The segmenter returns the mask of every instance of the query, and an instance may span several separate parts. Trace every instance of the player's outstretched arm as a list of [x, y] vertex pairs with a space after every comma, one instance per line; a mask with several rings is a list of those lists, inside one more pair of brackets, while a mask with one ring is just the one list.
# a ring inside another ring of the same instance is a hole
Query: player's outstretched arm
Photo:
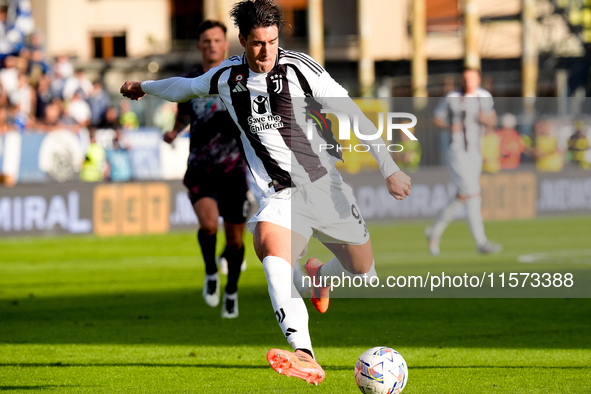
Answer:
[[138, 100], [145, 96], [145, 93], [142, 88], [140, 82], [132, 81], [127, 81], [120, 87], [120, 93], [125, 97], [129, 98], [133, 100]]
[[398, 200], [402, 200], [411, 194], [411, 178], [402, 171], [400, 170], [386, 178], [386, 184], [389, 192], [394, 198]]
[[196, 87], [200, 86], [198, 78], [191, 78], [173, 77], [171, 78], [155, 81], [144, 81], [140, 83], [133, 81], [128, 81], [124, 83], [120, 90], [122, 95], [133, 100], [139, 99], [146, 94], [154, 95], [168, 101], [175, 102], [183, 102], [198, 96], [193, 89], [193, 83]]

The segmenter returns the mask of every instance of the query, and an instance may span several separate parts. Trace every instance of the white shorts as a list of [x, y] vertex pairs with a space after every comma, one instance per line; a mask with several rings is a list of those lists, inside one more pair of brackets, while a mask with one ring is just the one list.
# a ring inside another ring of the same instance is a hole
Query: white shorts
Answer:
[[451, 172], [452, 181], [457, 188], [460, 195], [475, 195], [480, 194], [481, 190], [479, 181], [482, 170], [482, 156], [476, 153], [458, 152], [450, 151], [449, 156], [449, 164]]
[[253, 233], [257, 222], [270, 222], [289, 229], [304, 236], [307, 241], [313, 236], [323, 243], [333, 243], [358, 245], [366, 243], [369, 239], [369, 234], [354, 197], [352, 190], [342, 179], [338, 172], [333, 172], [312, 183], [301, 186], [284, 189], [262, 200], [259, 210], [247, 223], [249, 230]]

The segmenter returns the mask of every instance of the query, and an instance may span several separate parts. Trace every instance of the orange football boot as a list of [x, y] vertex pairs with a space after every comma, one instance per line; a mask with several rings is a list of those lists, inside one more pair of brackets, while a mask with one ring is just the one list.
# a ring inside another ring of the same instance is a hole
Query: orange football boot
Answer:
[[304, 266], [305, 271], [312, 280], [311, 295], [311, 301], [315, 308], [321, 313], [325, 313], [329, 306], [330, 286], [315, 286], [314, 279], [316, 277], [316, 284], [321, 284], [320, 279], [318, 276], [318, 270], [324, 264], [316, 258], [313, 257], [308, 260]]
[[297, 377], [311, 384], [317, 385], [323, 381], [325, 377], [325, 374], [321, 366], [309, 355], [301, 350], [297, 350], [294, 352], [278, 349], [271, 349], [267, 354], [267, 360], [271, 367], [277, 372], [283, 375]]

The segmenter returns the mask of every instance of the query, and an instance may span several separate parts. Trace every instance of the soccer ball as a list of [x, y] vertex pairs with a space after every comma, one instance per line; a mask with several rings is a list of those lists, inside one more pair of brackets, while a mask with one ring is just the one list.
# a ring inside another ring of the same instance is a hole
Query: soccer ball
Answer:
[[395, 350], [388, 347], [375, 347], [366, 351], [359, 357], [355, 366], [355, 380], [360, 390], [364, 393], [389, 394], [400, 394], [407, 383], [408, 375], [407, 365], [403, 357]]

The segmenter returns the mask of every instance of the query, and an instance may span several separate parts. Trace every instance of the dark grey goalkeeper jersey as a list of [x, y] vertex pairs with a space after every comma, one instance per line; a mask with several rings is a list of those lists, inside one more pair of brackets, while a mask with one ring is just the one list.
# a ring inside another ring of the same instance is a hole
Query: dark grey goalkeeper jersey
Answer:
[[[275, 66], [268, 73], [256, 73], [249, 68], [245, 54], [227, 59], [219, 66], [196, 78], [171, 78], [159, 81], [146, 81], [141, 84], [144, 92], [172, 101], [185, 101], [191, 98], [217, 95], [221, 98], [241, 132], [240, 137], [246, 160], [257, 184], [266, 196], [284, 188], [311, 183], [334, 170], [334, 165], [340, 156], [339, 147], [331, 133], [313, 127], [313, 133], [306, 119], [310, 98], [323, 108], [330, 109], [337, 103], [339, 108], [332, 108], [348, 114], [360, 114], [363, 118], [360, 124], [363, 133], [369, 135], [376, 134], [376, 127], [364, 116], [343, 87], [333, 80], [327, 72], [308, 55], [279, 48]], [[371, 151], [376, 159], [385, 178], [399, 169], [385, 149], [375, 149], [376, 141], [372, 141]]]

